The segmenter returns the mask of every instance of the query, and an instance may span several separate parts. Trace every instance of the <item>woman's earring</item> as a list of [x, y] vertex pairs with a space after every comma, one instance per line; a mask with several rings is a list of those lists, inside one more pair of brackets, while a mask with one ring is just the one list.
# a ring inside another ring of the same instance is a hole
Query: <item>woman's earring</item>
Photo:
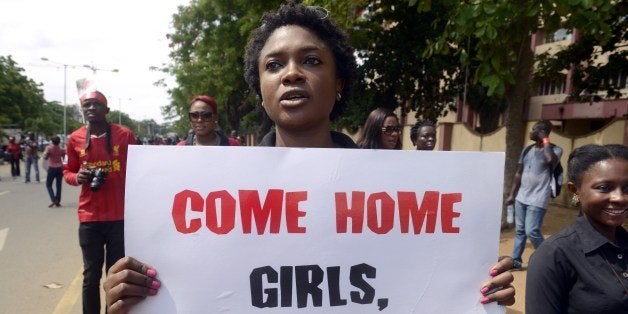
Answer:
[[264, 102], [262, 100], [261, 105], [263, 108], [264, 106]]
[[337, 101], [340, 101], [342, 97], [341, 92], [338, 92], [337, 95]]
[[577, 194], [573, 194], [572, 197], [571, 201], [572, 205], [572, 206], [577, 207], [581, 206], [580, 205], [580, 201], [579, 198]]

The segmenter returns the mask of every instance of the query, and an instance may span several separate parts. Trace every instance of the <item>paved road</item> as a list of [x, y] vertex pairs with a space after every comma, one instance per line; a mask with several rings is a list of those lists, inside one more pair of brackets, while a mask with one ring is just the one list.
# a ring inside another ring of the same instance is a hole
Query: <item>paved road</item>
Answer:
[[[0, 314], [32, 313], [81, 314], [82, 255], [78, 244], [78, 221], [76, 212], [79, 189], [64, 183], [61, 203], [62, 207], [47, 208], [50, 202], [45, 186], [45, 170], [40, 173], [42, 181], [25, 184], [22, 169], [22, 176], [15, 180], [11, 179], [9, 164], [0, 164]], [[52, 288], [44, 287], [49, 284]]]

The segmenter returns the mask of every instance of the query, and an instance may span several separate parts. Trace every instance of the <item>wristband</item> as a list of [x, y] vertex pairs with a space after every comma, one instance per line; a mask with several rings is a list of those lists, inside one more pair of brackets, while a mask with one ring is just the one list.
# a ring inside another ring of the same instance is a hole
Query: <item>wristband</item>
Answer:
[[548, 137], [542, 139], [543, 144], [550, 144], [550, 138]]

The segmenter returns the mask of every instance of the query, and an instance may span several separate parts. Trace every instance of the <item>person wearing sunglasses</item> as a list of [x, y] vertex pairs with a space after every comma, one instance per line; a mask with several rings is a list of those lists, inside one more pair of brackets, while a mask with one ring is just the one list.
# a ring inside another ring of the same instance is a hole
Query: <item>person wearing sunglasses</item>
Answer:
[[185, 140], [181, 141], [177, 145], [182, 146], [186, 145], [203, 146], [229, 146], [229, 139], [221, 132], [216, 130], [217, 122], [217, 106], [216, 102], [212, 97], [204, 95], [198, 95], [191, 102], [188, 116], [192, 129]]
[[[346, 135], [331, 130], [331, 120], [338, 117], [346, 105], [357, 66], [353, 49], [349, 44], [346, 36], [328, 16], [326, 11], [290, 1], [279, 8], [276, 12], [266, 13], [262, 19], [261, 26], [254, 31], [247, 46], [245, 57], [245, 79], [260, 101], [266, 113], [275, 124], [275, 129], [263, 138], [260, 145], [276, 147], [331, 148], [357, 148], [356, 144]], [[105, 285], [108, 313], [126, 313], [136, 304], [147, 298], [158, 294], [162, 283], [157, 277], [158, 270], [146, 263], [127, 256], [114, 265], [109, 272]], [[512, 260], [508, 256], [491, 269], [492, 278], [479, 289], [482, 294], [481, 303], [497, 302], [508, 305], [513, 304], [515, 291], [511, 284], [513, 277], [507, 270], [512, 267]]]
[[422, 120], [415, 123], [411, 129], [410, 136], [412, 142], [416, 147], [417, 150], [434, 150], [436, 142], [436, 130], [434, 122], [427, 120]]
[[400, 141], [401, 130], [397, 116], [390, 110], [383, 108], [376, 108], [368, 116], [361, 131], [357, 144], [359, 148], [374, 149], [401, 149], [401, 139]]

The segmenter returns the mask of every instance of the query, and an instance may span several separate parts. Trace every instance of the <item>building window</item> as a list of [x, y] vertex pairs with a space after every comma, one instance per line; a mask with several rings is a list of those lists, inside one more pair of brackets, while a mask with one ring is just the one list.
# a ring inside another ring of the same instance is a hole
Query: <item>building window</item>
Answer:
[[558, 29], [557, 31], [553, 32], [546, 33], [544, 43], [551, 43], [559, 41], [567, 40], [571, 41], [572, 35], [569, 29]]
[[626, 81], [626, 74], [619, 72], [619, 73], [615, 79], [612, 79], [612, 78], [608, 80], [608, 85], [613, 86], [614, 86], [618, 89], [628, 88], [628, 85]]
[[565, 81], [559, 82], [544, 81], [540, 82], [539, 87], [537, 93], [538, 96], [550, 95], [559, 94], [564, 94], [565, 92]]
[[604, 84], [610, 86], [612, 86], [618, 89], [624, 89], [628, 88], [628, 86], [627, 75], [622, 72], [618, 72], [620, 73], [614, 78], [609, 78], [604, 80]]

